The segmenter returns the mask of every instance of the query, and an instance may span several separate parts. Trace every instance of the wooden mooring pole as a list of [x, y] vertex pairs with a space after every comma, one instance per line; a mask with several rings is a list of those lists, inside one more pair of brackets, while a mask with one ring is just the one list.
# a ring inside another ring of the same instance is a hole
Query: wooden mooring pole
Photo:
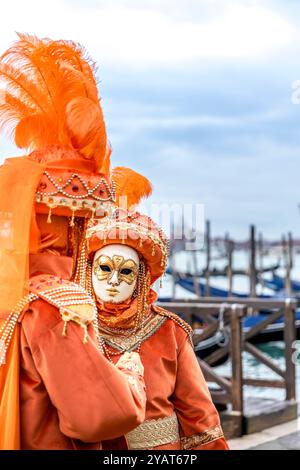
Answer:
[[234, 243], [230, 238], [230, 237], [229, 233], [226, 233], [225, 238], [225, 243], [227, 258], [227, 269], [228, 289], [228, 296], [232, 296], [233, 286], [233, 257]]
[[242, 328], [241, 324], [242, 312], [241, 307], [239, 310], [236, 304], [231, 306], [230, 315], [231, 338], [232, 378], [232, 410], [242, 416], [243, 414], [243, 377], [242, 354]]
[[250, 229], [250, 238], [249, 242], [250, 248], [249, 271], [250, 297], [256, 297], [256, 284], [257, 278], [256, 280], [257, 275], [256, 266], [256, 245], [255, 226], [251, 224]]
[[210, 270], [211, 250], [211, 237], [210, 233], [211, 229], [210, 222], [211, 221], [207, 220], [206, 223], [205, 241], [206, 249], [206, 262], [205, 277], [206, 281], [205, 286], [205, 295], [208, 296], [210, 295], [210, 284], [209, 286], [210, 280]]
[[286, 295], [290, 297], [292, 293], [291, 272], [293, 267], [293, 239], [291, 231], [290, 233], [289, 231], [287, 239], [287, 243], [284, 236], [283, 239], [285, 255], [285, 260], [286, 276], [285, 283]]
[[284, 314], [285, 321], [284, 332], [285, 356], [286, 369], [285, 370], [286, 397], [287, 400], [295, 400], [296, 396], [296, 370], [293, 352], [295, 348], [296, 335], [295, 322], [295, 309], [292, 304], [290, 299], [286, 299]]

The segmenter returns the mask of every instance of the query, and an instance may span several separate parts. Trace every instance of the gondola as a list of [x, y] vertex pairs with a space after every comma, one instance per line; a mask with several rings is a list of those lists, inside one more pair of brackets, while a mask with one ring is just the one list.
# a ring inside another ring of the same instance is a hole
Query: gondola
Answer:
[[[272, 281], [277, 288], [279, 290], [283, 290], [285, 287], [285, 279], [273, 273], [273, 276]], [[300, 292], [300, 283], [299, 281], [291, 280], [291, 287], [292, 291], [296, 292]]]
[[[196, 294], [196, 289], [195, 282], [193, 277], [182, 273], [177, 272], [174, 274], [176, 283], [188, 291], [192, 293]], [[209, 296], [216, 297], [222, 297], [226, 298], [230, 296], [241, 298], [246, 298], [250, 295], [246, 293], [241, 293], [233, 292], [229, 294], [227, 290], [219, 288], [213, 286], [209, 286]], [[206, 285], [205, 281], [200, 280], [196, 279], [197, 285], [201, 296], [205, 296], [206, 292]], [[264, 294], [257, 297], [259, 298], [266, 299], [272, 296]]]

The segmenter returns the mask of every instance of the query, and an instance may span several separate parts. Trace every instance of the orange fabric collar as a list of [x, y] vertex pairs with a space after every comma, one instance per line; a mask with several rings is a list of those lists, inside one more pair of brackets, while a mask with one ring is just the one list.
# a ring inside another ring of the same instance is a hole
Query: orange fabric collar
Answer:
[[[107, 303], [103, 302], [98, 299], [96, 300], [100, 322], [107, 326], [111, 328], [116, 328], [129, 329], [134, 327], [137, 314], [138, 310], [138, 303], [137, 298], [133, 299], [131, 298], [123, 302], [117, 304], [111, 303]], [[157, 294], [154, 290], [150, 289], [148, 295], [147, 302], [149, 306], [155, 302], [157, 298]]]

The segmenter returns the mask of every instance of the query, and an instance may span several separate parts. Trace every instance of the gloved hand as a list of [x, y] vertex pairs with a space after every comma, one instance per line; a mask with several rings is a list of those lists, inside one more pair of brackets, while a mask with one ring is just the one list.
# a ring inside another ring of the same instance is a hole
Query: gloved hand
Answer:
[[125, 352], [120, 358], [116, 364], [116, 367], [127, 376], [128, 383], [138, 396], [139, 401], [143, 403], [144, 407], [146, 404], [146, 395], [145, 391], [146, 389], [144, 379], [144, 367], [141, 361], [140, 356], [137, 352]]

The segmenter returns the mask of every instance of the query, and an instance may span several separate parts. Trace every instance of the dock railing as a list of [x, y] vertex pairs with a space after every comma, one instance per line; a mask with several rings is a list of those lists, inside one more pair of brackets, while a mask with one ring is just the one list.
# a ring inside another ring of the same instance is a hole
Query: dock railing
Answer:
[[[295, 361], [293, 361], [296, 337], [295, 312], [300, 302], [293, 299], [276, 300], [251, 298], [240, 299], [234, 298], [203, 298], [194, 300], [159, 303], [165, 308], [178, 314], [192, 326], [199, 319], [207, 325], [203, 330], [194, 335], [194, 344], [196, 345], [219, 332], [223, 331], [228, 340], [210, 353], [203, 359], [199, 359], [200, 366], [207, 381], [214, 386], [211, 390], [212, 398], [217, 406], [226, 407], [226, 411], [221, 413], [223, 421], [224, 430], [228, 437], [238, 436], [244, 433], [254, 432], [295, 418], [297, 414], [296, 391], [296, 372]], [[260, 333], [280, 318], [284, 318], [284, 328], [283, 335], [285, 346], [285, 365], [282, 369], [277, 363], [259, 349], [252, 341]], [[265, 409], [263, 399], [260, 403], [252, 401], [252, 411], [245, 406], [244, 393], [244, 385], [258, 387], [279, 388], [285, 390], [285, 400], [278, 404], [278, 400], [274, 400], [274, 405], [268, 400], [269, 409]], [[251, 378], [246, 376], [243, 370], [243, 351], [248, 352], [258, 361], [278, 375], [278, 379], [258, 378]], [[246, 329], [242, 329], [242, 319], [246, 316], [263, 310], [269, 312], [262, 321]], [[230, 377], [221, 374], [212, 367], [228, 357], [231, 361], [232, 373]], [[263, 411], [263, 418], [258, 415], [257, 411], [261, 407]], [[242, 299], [242, 304], [236, 301]]]

